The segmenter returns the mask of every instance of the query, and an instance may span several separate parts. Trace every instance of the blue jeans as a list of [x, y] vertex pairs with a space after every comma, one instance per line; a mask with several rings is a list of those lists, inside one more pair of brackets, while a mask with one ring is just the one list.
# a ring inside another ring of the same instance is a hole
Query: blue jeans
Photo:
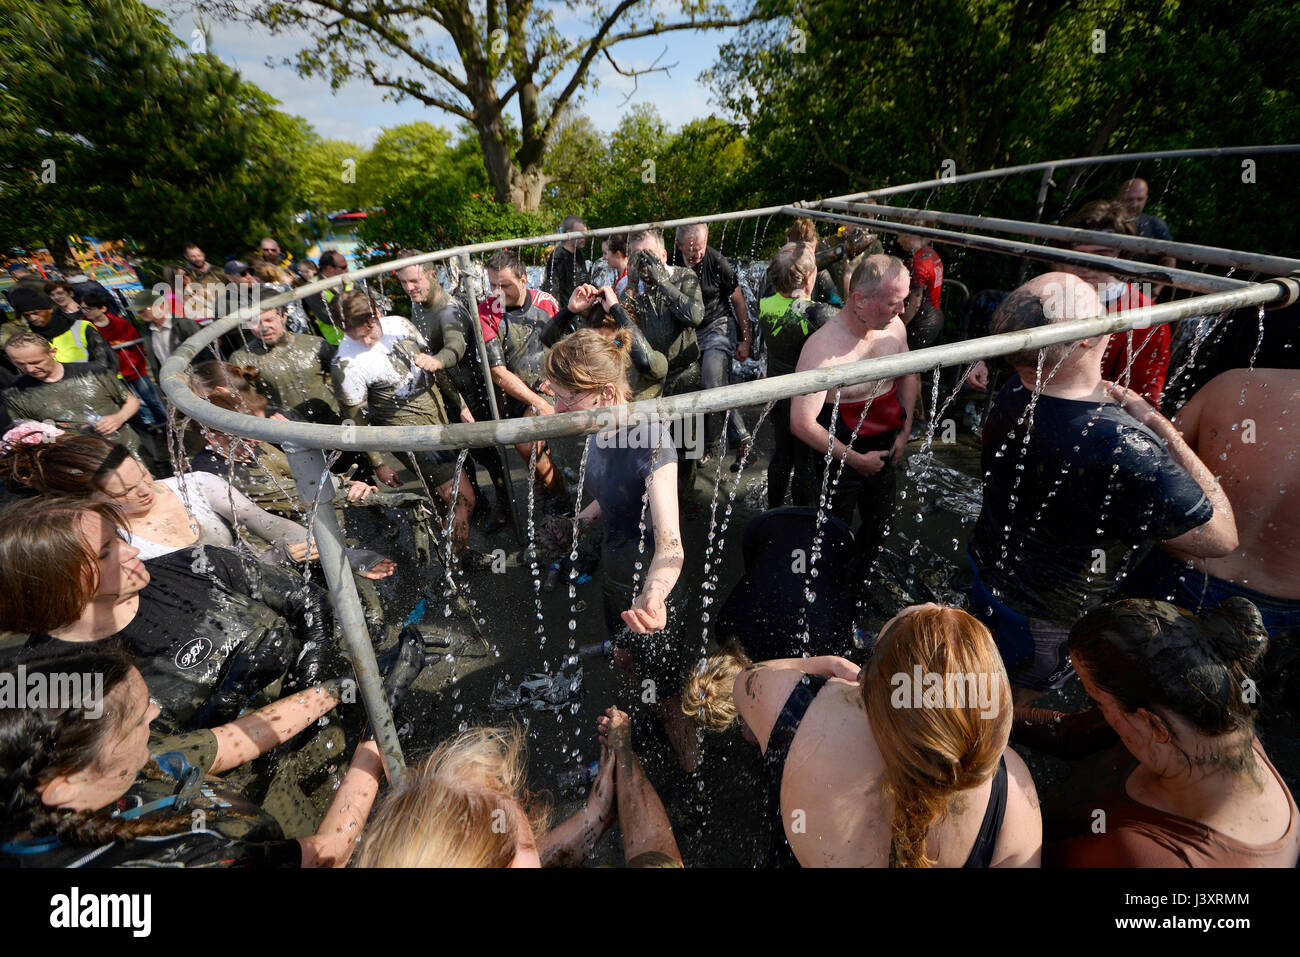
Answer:
[[140, 407], [137, 414], [147, 429], [167, 425], [167, 414], [165, 406], [156, 387], [150, 378], [146, 375], [133, 380], [126, 380], [127, 385], [140, 401]]

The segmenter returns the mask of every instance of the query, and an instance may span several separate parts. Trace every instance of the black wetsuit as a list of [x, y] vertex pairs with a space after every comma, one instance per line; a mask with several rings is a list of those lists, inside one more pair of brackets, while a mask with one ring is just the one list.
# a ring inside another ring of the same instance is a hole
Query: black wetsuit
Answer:
[[[828, 681], [828, 676], [808, 674], [797, 684], [788, 697], [770, 733], [764, 759], [768, 775], [769, 806], [772, 817], [771, 866], [781, 868], [801, 867], [786, 838], [780, 798], [784, 767], [795, 736], [809, 706]], [[979, 832], [963, 868], [987, 868], [991, 866], [994, 851], [1004, 818], [1007, 803], [1008, 785], [1005, 757], [1001, 757]], [[893, 863], [893, 849], [891, 845], [891, 867]]]
[[[137, 616], [116, 636], [133, 656], [152, 697], [162, 710], [153, 727], [162, 734], [216, 726], [234, 720], [257, 694], [284, 677], [303, 688], [325, 679], [323, 657], [333, 641], [333, 613], [324, 591], [289, 572], [251, 560], [245, 563], [233, 549], [202, 545], [182, 549], [146, 562], [152, 581], [141, 593]], [[65, 642], [46, 636], [33, 636], [24, 648], [23, 657]]]

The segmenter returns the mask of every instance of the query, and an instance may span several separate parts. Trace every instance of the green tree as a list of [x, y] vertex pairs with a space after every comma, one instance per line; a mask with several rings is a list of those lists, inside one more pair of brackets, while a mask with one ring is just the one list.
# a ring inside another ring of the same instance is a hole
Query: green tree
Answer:
[[0, 243], [10, 246], [44, 242], [62, 261], [68, 233], [132, 236], [147, 254], [176, 257], [187, 238], [218, 249], [239, 249], [265, 230], [285, 230], [297, 199], [294, 173], [282, 164], [306, 125], [275, 110], [275, 101], [210, 55], [185, 55], [157, 12], [134, 0], [87, 0], [77, 3], [10, 0], [0, 26]]
[[[399, 98], [411, 98], [472, 123], [496, 201], [535, 211], [543, 198], [545, 153], [569, 105], [594, 83], [590, 68], [601, 55], [625, 76], [647, 72], [618, 65], [613, 51], [623, 41], [680, 30], [736, 26], [754, 20], [754, 14], [734, 15], [722, 2], [676, 0], [681, 19], [669, 23], [662, 6], [643, 0], [485, 0], [428, 0], [396, 4], [386, 0], [274, 0], [249, 6], [234, 0], [213, 0], [206, 9], [228, 18], [259, 23], [276, 33], [301, 30], [311, 35], [308, 45], [286, 61], [304, 75], [327, 76], [334, 90], [351, 78], [364, 78]], [[521, 121], [519, 142], [511, 143], [505, 110], [516, 107]]]
[[313, 134], [302, 151], [297, 170], [304, 202], [314, 213], [325, 214], [343, 210], [364, 209], [371, 205], [380, 190], [370, 169], [368, 150], [354, 143], [340, 140], [323, 140]]

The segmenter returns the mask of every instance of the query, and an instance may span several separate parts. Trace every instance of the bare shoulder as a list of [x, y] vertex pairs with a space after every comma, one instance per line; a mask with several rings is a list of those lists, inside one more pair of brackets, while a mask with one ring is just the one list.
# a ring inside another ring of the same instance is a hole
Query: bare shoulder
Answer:
[[840, 334], [841, 325], [837, 314], [810, 335], [803, 345], [797, 366], [797, 371], [803, 371], [835, 364], [834, 358], [838, 350], [836, 344]]
[[736, 678], [733, 684], [733, 696], [738, 712], [755, 736], [761, 748], [766, 751], [769, 736], [786, 701], [803, 676], [802, 672], [788, 668], [774, 668], [763, 662], [756, 662], [746, 667]]
[[1009, 745], [1004, 752], [1008, 774], [1007, 808], [1002, 829], [995, 848], [994, 867], [1041, 867], [1042, 833], [1042, 820], [1039, 800], [1032, 776], [1026, 763]]

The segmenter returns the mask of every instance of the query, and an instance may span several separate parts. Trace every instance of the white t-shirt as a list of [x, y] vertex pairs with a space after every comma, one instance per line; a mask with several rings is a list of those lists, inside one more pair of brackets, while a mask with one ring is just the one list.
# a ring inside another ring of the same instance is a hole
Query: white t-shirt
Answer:
[[383, 334], [378, 342], [369, 347], [347, 336], [340, 341], [334, 361], [341, 373], [340, 391], [345, 404], [351, 407], [366, 404], [371, 387], [380, 387], [391, 392], [396, 399], [414, 394], [425, 387], [427, 373], [412, 362], [410, 357], [425, 350], [426, 342], [419, 332], [405, 317], [387, 316], [381, 319]]

